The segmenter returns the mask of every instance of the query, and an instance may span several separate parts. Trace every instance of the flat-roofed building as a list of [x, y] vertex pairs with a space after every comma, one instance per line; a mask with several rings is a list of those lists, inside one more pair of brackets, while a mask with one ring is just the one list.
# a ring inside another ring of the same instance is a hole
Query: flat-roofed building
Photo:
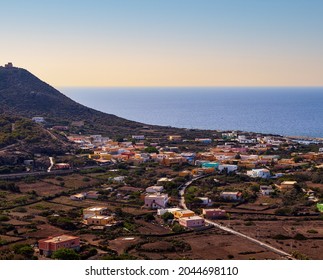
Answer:
[[221, 219], [226, 218], [226, 211], [222, 209], [218, 208], [214, 208], [216, 209], [204, 209], [203, 208], [202, 213], [206, 219]]
[[80, 248], [80, 238], [75, 236], [64, 234], [63, 235], [51, 236], [46, 239], [39, 240], [38, 243], [39, 248], [41, 256], [42, 255], [49, 256], [54, 252], [62, 248], [67, 248], [77, 250], [81, 249]]
[[162, 194], [156, 193], [158, 194], [147, 194], [144, 199], [145, 201], [145, 207], [149, 208], [154, 209], [166, 208], [167, 203], [169, 199], [168, 195], [166, 194]]
[[183, 226], [183, 227], [192, 228], [202, 227], [205, 226], [205, 222], [204, 218], [203, 218], [199, 216], [191, 216], [189, 217], [185, 217], [179, 218], [179, 224]]
[[195, 213], [193, 211], [189, 210], [182, 210], [184, 209], [176, 211], [172, 214], [174, 214], [174, 217], [178, 219], [184, 217], [190, 217], [195, 215]]
[[87, 225], [92, 225], [105, 226], [112, 223], [114, 220], [114, 216], [94, 215], [96, 216], [91, 216], [86, 219], [87, 223]]
[[106, 214], [107, 213], [107, 209], [106, 207], [94, 206], [95, 207], [91, 207], [84, 209], [83, 210], [83, 218], [86, 219], [92, 216], [101, 215]]

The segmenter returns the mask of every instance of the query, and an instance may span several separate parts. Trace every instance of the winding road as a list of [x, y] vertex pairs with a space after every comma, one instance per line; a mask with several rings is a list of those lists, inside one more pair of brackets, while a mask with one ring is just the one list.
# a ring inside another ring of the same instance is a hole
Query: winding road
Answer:
[[[207, 223], [211, 224], [220, 229], [230, 233], [248, 240], [268, 250], [280, 255], [281, 256], [286, 259], [294, 259], [291, 254], [276, 248], [259, 240], [242, 233], [239, 232], [230, 228], [208, 219], [205, 219], [206, 223]], [[180, 202], [180, 206], [184, 209], [188, 209], [185, 202], [185, 189], [195, 181], [208, 176], [209, 175], [204, 175], [202, 176], [196, 177], [185, 183], [179, 188]]]

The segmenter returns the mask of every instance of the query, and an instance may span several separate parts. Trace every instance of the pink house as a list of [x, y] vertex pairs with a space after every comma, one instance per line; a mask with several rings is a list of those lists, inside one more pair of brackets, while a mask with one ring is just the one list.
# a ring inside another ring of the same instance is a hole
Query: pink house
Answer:
[[198, 216], [191, 216], [189, 217], [185, 217], [179, 218], [179, 224], [183, 226], [183, 227], [192, 228], [202, 227], [205, 226], [205, 221], [202, 217]]
[[63, 234], [64, 235], [53, 236], [49, 237], [46, 239], [39, 240], [38, 244], [40, 252], [41, 255], [50, 256], [51, 254], [59, 249], [64, 248], [68, 248], [76, 250], [80, 250], [80, 239], [79, 237]]
[[225, 218], [226, 216], [226, 211], [219, 208], [215, 208], [217, 209], [205, 209], [201, 210], [203, 211], [202, 213], [206, 219], [216, 219]]

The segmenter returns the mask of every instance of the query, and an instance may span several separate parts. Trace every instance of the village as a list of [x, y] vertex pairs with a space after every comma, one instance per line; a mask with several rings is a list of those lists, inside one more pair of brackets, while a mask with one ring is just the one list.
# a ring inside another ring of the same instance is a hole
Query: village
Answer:
[[[154, 136], [142, 134], [113, 139], [99, 135], [86, 135], [69, 133], [67, 126], [55, 126], [48, 129], [52, 133], [65, 136], [75, 148], [73, 153], [45, 158], [40, 155], [24, 160], [26, 171], [19, 174], [1, 174], [0, 257], [4, 259], [15, 256], [19, 258], [126, 259], [281, 259], [289, 258], [306, 259], [317, 259], [323, 256], [323, 141], [316, 139], [307, 139], [231, 131], [217, 131], [212, 138], [186, 138], [182, 135], [170, 135]], [[33, 121], [41, 124], [45, 120], [41, 117], [34, 117]]]

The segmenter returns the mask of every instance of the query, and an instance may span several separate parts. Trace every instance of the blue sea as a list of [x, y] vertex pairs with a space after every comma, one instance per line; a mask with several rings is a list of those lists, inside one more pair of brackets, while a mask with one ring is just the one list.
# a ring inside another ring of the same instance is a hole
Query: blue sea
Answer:
[[61, 92], [79, 103], [98, 110], [128, 119], [150, 124], [187, 128], [230, 130], [238, 130], [276, 134], [287, 136], [298, 136], [323, 137], [323, 88], [60, 88]]

